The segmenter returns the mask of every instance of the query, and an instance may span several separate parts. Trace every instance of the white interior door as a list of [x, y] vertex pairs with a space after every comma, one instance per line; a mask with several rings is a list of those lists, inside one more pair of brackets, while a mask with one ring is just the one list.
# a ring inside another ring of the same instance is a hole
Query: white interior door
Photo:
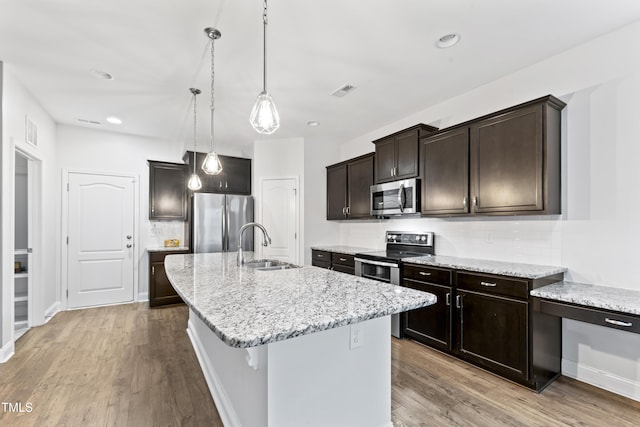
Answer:
[[68, 277], [68, 308], [75, 308], [133, 301], [134, 293], [134, 218], [135, 178], [129, 177], [95, 174], [69, 173], [68, 198]]
[[297, 226], [298, 222], [297, 179], [293, 178], [262, 179], [261, 205], [262, 221], [272, 240], [270, 245], [262, 248], [264, 257], [279, 259], [293, 263], [297, 263]]

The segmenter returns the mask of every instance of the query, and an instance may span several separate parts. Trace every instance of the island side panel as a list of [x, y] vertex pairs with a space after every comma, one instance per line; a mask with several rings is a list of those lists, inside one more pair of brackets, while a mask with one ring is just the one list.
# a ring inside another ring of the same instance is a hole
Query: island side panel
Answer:
[[[393, 427], [391, 420], [391, 322], [390, 315], [351, 325], [332, 329], [284, 341], [269, 344], [268, 367], [268, 427], [326, 426], [341, 427]], [[358, 329], [360, 334], [361, 346], [352, 348], [351, 335]]]
[[[266, 426], [267, 414], [267, 346], [261, 346], [250, 349], [236, 348], [230, 347], [221, 341], [212, 331], [194, 312], [190, 310], [188, 332], [197, 355], [200, 365], [221, 418], [225, 426], [232, 427], [236, 426], [251, 427]], [[247, 362], [251, 350], [252, 362], [258, 369], [251, 368]]]

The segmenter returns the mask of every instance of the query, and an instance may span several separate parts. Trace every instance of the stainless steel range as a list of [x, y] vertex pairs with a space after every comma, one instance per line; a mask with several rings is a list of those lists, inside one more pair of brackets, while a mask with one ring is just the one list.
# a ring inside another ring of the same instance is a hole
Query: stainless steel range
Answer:
[[[376, 252], [356, 253], [355, 258], [355, 275], [386, 282], [400, 286], [400, 269], [401, 259], [435, 254], [434, 232], [414, 232], [386, 231], [386, 250]], [[403, 335], [402, 315], [392, 315], [392, 335], [400, 339]]]

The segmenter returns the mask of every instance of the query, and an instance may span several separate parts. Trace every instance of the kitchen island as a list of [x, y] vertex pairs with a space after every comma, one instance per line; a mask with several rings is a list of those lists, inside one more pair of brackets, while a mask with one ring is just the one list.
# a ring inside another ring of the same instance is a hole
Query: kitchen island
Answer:
[[[220, 415], [226, 426], [391, 426], [391, 346], [390, 318], [392, 314], [430, 305], [436, 302], [435, 295], [314, 267], [264, 271], [236, 265], [236, 253], [169, 255], [164, 262], [169, 280], [190, 309], [189, 321], [187, 330]], [[254, 255], [249, 252], [244, 254], [248, 261]]]

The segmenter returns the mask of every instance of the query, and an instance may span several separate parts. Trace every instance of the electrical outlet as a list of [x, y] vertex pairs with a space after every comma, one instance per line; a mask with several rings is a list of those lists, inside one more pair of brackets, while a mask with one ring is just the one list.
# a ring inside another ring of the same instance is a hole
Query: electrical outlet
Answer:
[[350, 349], [354, 349], [363, 346], [363, 329], [359, 324], [355, 324], [350, 326]]

